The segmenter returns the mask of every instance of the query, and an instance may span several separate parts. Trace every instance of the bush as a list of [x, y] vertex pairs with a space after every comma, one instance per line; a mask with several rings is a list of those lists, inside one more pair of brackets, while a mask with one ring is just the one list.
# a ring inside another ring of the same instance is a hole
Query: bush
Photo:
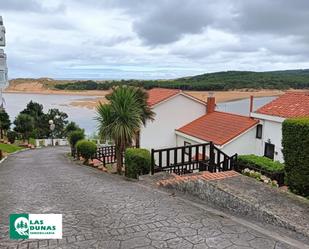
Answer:
[[283, 122], [282, 128], [282, 132], [283, 138], [282, 137], [283, 154], [285, 162], [286, 181], [291, 191], [304, 196], [309, 197], [309, 117], [303, 118], [288, 119]]
[[70, 144], [72, 148], [75, 148], [78, 141], [84, 139], [85, 137], [84, 130], [75, 130], [77, 131], [73, 131], [69, 133], [68, 138]]
[[283, 164], [278, 161], [274, 161], [266, 157], [259, 156], [253, 155], [239, 155], [238, 158], [239, 162], [248, 165], [252, 165], [252, 164], [257, 168], [258, 168], [272, 172], [283, 172], [284, 170], [284, 164]]
[[90, 141], [86, 140], [81, 140], [77, 142], [76, 147], [79, 154], [85, 159], [85, 163], [94, 155], [97, 149], [97, 148], [96, 144]]
[[12, 144], [14, 143], [17, 137], [17, 133], [14, 131], [8, 131], [7, 133], [7, 137], [8, 141]]
[[139, 175], [148, 174], [150, 170], [151, 162], [151, 156], [149, 151], [145, 149], [131, 148], [130, 148], [126, 150], [125, 155], [125, 174], [127, 177], [137, 179]]

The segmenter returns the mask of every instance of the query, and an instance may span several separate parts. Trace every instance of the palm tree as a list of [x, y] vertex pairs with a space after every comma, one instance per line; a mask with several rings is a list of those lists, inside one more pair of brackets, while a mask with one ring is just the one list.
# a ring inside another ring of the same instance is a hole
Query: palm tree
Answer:
[[[145, 126], [148, 119], [149, 120], [154, 120], [155, 113], [153, 112], [151, 108], [148, 104], [147, 102], [149, 97], [147, 91], [141, 88], [137, 88], [137, 94], [138, 102], [142, 111], [142, 117], [141, 115], [143, 125]], [[135, 139], [135, 145], [138, 149], [140, 146], [140, 129], [139, 129], [136, 134]]]
[[99, 123], [99, 132], [101, 136], [106, 138], [110, 138], [114, 141], [116, 149], [117, 168], [117, 172], [121, 174], [123, 164], [122, 159], [122, 155], [126, 148], [127, 147], [132, 144], [132, 142], [135, 137], [137, 132], [140, 128], [143, 123], [143, 118], [142, 120], [143, 113], [140, 101], [137, 93], [138, 89], [135, 87], [123, 86], [119, 86], [114, 88], [113, 92], [105, 97], [109, 100], [109, 104], [102, 104], [101, 102], [97, 108], [97, 116], [96, 118]]

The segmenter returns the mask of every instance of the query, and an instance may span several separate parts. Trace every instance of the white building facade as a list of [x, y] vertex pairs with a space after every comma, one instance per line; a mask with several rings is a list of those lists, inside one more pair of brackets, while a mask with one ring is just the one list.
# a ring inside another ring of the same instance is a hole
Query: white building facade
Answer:
[[261, 132], [261, 143], [257, 152], [257, 155], [265, 156], [277, 161], [284, 162], [284, 159], [282, 151], [282, 125], [284, 121], [289, 118], [296, 118], [309, 117], [309, 91], [292, 91], [284, 94], [267, 104], [263, 106], [256, 111], [251, 113], [251, 117], [255, 118], [260, 120]]
[[261, 156], [266, 156], [276, 161], [284, 162], [284, 160], [282, 150], [282, 124], [285, 119], [285, 118], [278, 117], [260, 114], [258, 113], [251, 113], [251, 116], [260, 120], [260, 123], [262, 131], [262, 137], [259, 142], [259, 145], [255, 154]]
[[4, 28], [2, 16], [0, 16], [0, 86], [1, 92], [8, 84], [8, 74], [7, 61], [7, 57], [2, 48], [1, 50], [1, 47], [5, 47], [6, 43], [5, 32], [5, 26]]
[[[152, 109], [155, 113], [155, 119], [152, 121], [148, 121], [145, 127], [142, 128], [140, 134], [140, 147], [148, 149], [157, 149], [176, 146], [176, 138], [175, 129], [184, 125], [205, 114], [206, 112], [206, 106], [204, 102], [182, 92], [178, 90], [178, 92], [171, 96], [158, 102], [153, 105], [151, 104]], [[161, 94], [158, 92], [157, 94], [157, 89], [153, 89], [149, 91], [150, 98], [152, 98], [152, 95]]]

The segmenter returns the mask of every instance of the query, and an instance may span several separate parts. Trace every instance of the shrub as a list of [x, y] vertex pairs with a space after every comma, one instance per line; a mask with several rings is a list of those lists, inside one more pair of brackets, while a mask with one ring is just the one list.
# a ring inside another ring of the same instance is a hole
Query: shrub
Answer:
[[284, 164], [281, 163], [277, 161], [274, 161], [266, 157], [259, 156], [253, 155], [239, 155], [238, 158], [239, 162], [248, 165], [253, 165], [257, 168], [258, 168], [272, 172], [283, 172], [284, 170]]
[[291, 191], [304, 196], [309, 197], [309, 117], [305, 118], [300, 118], [288, 119], [283, 122], [282, 128], [282, 132], [283, 138], [282, 137], [283, 154], [285, 162], [286, 181]]
[[242, 174], [256, 179], [257, 180], [263, 182], [267, 184], [269, 184], [274, 187], [279, 187], [278, 182], [276, 180], [272, 180], [272, 179], [264, 175], [263, 175], [259, 172], [253, 171], [255, 170], [250, 170], [249, 168], [245, 168], [245, 169], [241, 171]]
[[97, 145], [92, 142], [87, 140], [81, 140], [77, 142], [76, 147], [78, 152], [85, 160], [84, 164], [85, 163], [87, 163], [90, 158], [94, 155], [97, 149]]
[[73, 131], [69, 133], [68, 139], [70, 144], [72, 148], [75, 148], [78, 141], [81, 140], [85, 138], [84, 130], [75, 130], [77, 131]]
[[131, 148], [130, 148], [126, 150], [125, 155], [125, 174], [127, 177], [137, 179], [139, 175], [148, 174], [150, 170], [151, 160], [151, 156], [149, 151], [145, 149]]
[[17, 137], [17, 133], [14, 131], [8, 131], [7, 133], [7, 137], [8, 141], [12, 144], [14, 143]]

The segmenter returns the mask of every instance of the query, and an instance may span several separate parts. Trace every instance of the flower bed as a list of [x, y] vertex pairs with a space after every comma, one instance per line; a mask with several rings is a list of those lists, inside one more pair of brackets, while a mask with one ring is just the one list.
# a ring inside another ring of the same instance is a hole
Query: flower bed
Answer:
[[247, 168], [256, 172], [258, 172], [267, 177], [273, 180], [277, 181], [278, 185], [281, 186], [284, 184], [284, 164], [281, 163], [277, 161], [274, 161], [268, 158], [259, 156], [251, 155], [242, 155], [238, 157], [237, 167], [237, 171], [240, 172]]
[[248, 168], [246, 168], [240, 172], [244, 175], [254, 178], [259, 181], [263, 182], [270, 185], [274, 187], [279, 187], [279, 185], [277, 181], [270, 178], [262, 174], [261, 173]]

